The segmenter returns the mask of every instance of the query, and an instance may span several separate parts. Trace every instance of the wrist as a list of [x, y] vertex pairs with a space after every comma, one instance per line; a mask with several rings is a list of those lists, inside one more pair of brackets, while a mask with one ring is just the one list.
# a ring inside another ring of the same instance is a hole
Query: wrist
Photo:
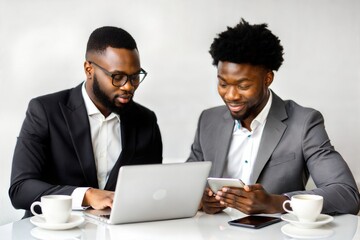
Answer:
[[82, 204], [83, 207], [87, 207], [90, 206], [90, 201], [91, 197], [89, 196], [91, 196], [92, 188], [90, 188], [85, 192]]
[[283, 202], [289, 199], [288, 198], [288, 197], [284, 195], [272, 195], [272, 202], [270, 210], [269, 214], [270, 213], [283, 213], [285, 212], [283, 208]]

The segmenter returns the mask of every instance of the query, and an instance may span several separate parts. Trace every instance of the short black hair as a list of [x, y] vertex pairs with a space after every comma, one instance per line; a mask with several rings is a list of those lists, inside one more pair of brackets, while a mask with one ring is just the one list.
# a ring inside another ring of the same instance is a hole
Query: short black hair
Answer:
[[111, 26], [105, 26], [96, 29], [92, 32], [89, 38], [87, 45], [86, 54], [90, 52], [103, 53], [107, 47], [119, 48], [123, 48], [131, 50], [137, 49], [137, 45], [134, 39], [128, 32], [123, 29]]
[[276, 36], [268, 29], [266, 24], [251, 25], [243, 19], [241, 19], [240, 23], [233, 28], [227, 26], [227, 30], [219, 34], [217, 38], [214, 39], [209, 52], [213, 59], [213, 65], [217, 66], [219, 61], [224, 61], [241, 64], [244, 63], [261, 66], [271, 70], [278, 70], [283, 62], [283, 47], [281, 46], [279, 38]]

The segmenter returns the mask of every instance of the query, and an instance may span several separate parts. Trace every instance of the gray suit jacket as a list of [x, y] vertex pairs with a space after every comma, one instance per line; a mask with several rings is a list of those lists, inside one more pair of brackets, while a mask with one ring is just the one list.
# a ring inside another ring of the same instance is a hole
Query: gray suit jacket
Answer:
[[[293, 101], [284, 101], [273, 93], [273, 101], [268, 115], [251, 178], [251, 182], [262, 184], [268, 193], [279, 194], [285, 194], [290, 197], [293, 195], [303, 193], [318, 194], [324, 196], [324, 205], [323, 212], [331, 214], [342, 213], [350, 213], [357, 214], [359, 210], [359, 193], [355, 181], [349, 168], [341, 156], [331, 144], [325, 129], [323, 116], [318, 111], [300, 106]], [[234, 121], [225, 105], [203, 111], [200, 117], [195, 138], [188, 161], [209, 161], [213, 163], [210, 176], [215, 177], [221, 177], [226, 163], [234, 125]], [[305, 192], [305, 187], [310, 174], [318, 188]]]

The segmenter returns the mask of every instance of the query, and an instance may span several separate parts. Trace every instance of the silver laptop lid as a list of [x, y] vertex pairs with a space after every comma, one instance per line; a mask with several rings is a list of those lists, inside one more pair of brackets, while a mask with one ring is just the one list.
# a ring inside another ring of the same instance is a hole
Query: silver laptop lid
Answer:
[[121, 167], [119, 172], [112, 211], [110, 216], [109, 223], [113, 224], [124, 223], [149, 221], [191, 217], [196, 214], [204, 189], [211, 166], [211, 162], [190, 162], [188, 163], [156, 164], [146, 165], [134, 165]]

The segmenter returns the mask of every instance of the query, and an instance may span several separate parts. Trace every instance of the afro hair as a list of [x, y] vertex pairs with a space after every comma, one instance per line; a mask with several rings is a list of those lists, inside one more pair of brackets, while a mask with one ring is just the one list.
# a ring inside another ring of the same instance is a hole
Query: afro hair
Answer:
[[227, 26], [227, 30], [219, 34], [217, 38], [214, 39], [209, 52], [213, 59], [213, 65], [217, 66], [219, 61], [226, 61], [240, 64], [243, 63], [254, 65], [262, 66], [268, 69], [277, 71], [280, 67], [283, 61], [283, 47], [281, 46], [279, 38], [276, 36], [268, 29], [266, 24], [251, 25], [243, 19], [241, 19], [240, 23], [233, 28]]

